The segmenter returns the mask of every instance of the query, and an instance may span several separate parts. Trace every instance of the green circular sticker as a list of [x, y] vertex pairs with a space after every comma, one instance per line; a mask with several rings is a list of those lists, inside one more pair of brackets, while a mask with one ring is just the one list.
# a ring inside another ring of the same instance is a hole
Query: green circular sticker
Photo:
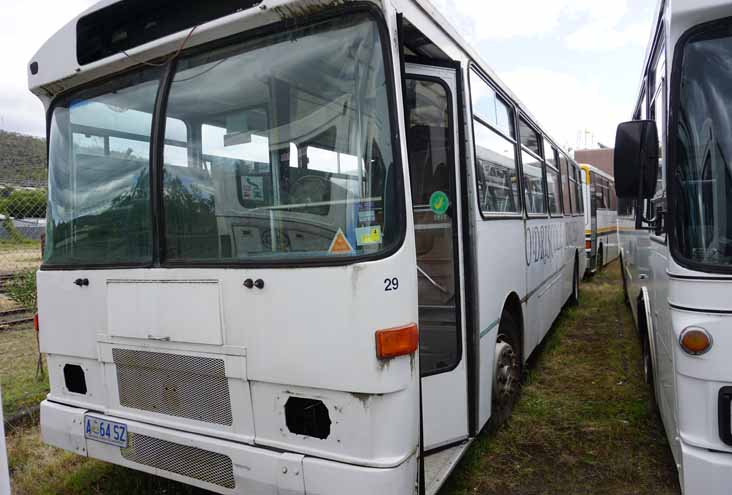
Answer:
[[450, 202], [447, 194], [441, 191], [434, 191], [431, 196], [429, 203], [431, 211], [437, 215], [441, 215], [445, 214], [449, 207]]

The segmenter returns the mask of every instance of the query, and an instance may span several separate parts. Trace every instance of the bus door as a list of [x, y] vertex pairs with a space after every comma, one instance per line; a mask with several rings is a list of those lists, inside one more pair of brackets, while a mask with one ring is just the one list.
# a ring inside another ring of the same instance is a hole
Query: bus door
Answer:
[[457, 147], [456, 73], [454, 69], [407, 64], [405, 87], [406, 126], [417, 256], [419, 317], [424, 449], [429, 450], [468, 438], [468, 416], [462, 268], [462, 236], [459, 170], [459, 151]]

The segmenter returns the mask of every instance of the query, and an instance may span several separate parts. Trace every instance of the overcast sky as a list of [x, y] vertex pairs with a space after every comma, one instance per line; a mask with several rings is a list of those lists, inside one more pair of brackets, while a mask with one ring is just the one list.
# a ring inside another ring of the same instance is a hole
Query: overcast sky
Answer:
[[[598, 141], [612, 146], [616, 124], [630, 116], [640, 79], [640, 73], [656, 0], [433, 0], [482, 55], [484, 59], [522, 100], [550, 134], [566, 146], [573, 148]], [[0, 60], [4, 68], [0, 82], [0, 129], [39, 135], [46, 134], [42, 106], [26, 89], [26, 64], [44, 41], [65, 23], [94, 2], [90, 0], [2, 0], [2, 28], [0, 32]]]

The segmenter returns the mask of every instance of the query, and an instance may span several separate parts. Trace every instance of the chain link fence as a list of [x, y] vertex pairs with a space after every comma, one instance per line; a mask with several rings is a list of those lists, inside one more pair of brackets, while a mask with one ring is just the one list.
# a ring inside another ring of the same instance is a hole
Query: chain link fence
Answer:
[[[47, 198], [46, 182], [44, 177], [40, 177], [37, 169], [25, 169], [21, 167], [13, 170], [4, 169], [0, 170], [0, 314], [20, 308], [34, 305], [35, 277], [30, 276], [41, 264], [41, 244], [45, 234]], [[29, 299], [31, 292], [34, 296]]]

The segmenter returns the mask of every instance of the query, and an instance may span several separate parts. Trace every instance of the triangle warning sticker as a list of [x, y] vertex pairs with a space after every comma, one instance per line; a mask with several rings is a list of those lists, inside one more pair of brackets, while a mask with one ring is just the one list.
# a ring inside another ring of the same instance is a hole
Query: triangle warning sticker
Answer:
[[329, 248], [329, 252], [335, 254], [349, 254], [353, 252], [353, 248], [349, 242], [341, 229], [339, 228]]

